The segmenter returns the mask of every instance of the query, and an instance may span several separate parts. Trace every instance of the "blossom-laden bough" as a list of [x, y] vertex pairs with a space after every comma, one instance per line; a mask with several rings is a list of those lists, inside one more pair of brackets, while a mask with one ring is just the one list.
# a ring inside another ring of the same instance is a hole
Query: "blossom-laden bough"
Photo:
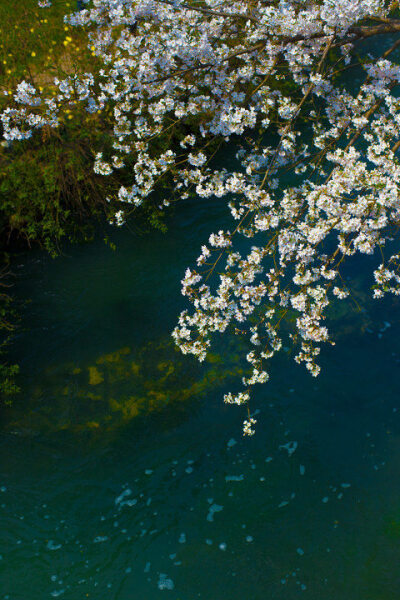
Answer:
[[[36, 129], [57, 127], [61, 113], [78, 102], [90, 113], [104, 112], [112, 122], [112, 153], [96, 152], [94, 171], [105, 176], [132, 164], [130, 185], [119, 188], [118, 198], [110, 198], [116, 224], [122, 224], [128, 214], [145, 202], [163, 179], [169, 182], [171, 192], [162, 204], [196, 193], [199, 198], [226, 198], [233, 216], [233, 228], [212, 234], [197, 260], [197, 266], [186, 271], [181, 290], [193, 307], [181, 314], [173, 335], [180, 349], [204, 361], [214, 333], [230, 329], [248, 336], [252, 349], [246, 354], [250, 374], [242, 379], [243, 390], [225, 395], [225, 403], [248, 404], [251, 387], [268, 379], [266, 363], [282, 346], [281, 326], [286, 315], [296, 313], [294, 330], [288, 336], [295, 350], [295, 359], [316, 376], [320, 369], [317, 360], [321, 343], [330, 340], [324, 321], [326, 310], [333, 298], [344, 299], [350, 293], [339, 272], [343, 262], [354, 254], [378, 254], [373, 295], [379, 299], [387, 293], [400, 294], [400, 254], [383, 255], [385, 244], [392, 239], [400, 223], [399, 194], [400, 167], [396, 152], [400, 146], [400, 103], [395, 92], [400, 80], [396, 51], [400, 45], [400, 15], [398, 3], [381, 0], [191, 0], [95, 0], [82, 4], [83, 9], [64, 18], [69, 25], [87, 29], [89, 45], [101, 65], [92, 73], [77, 73], [56, 82], [57, 95], [40, 94], [32, 83], [22, 82], [15, 93], [14, 102], [1, 116], [6, 140], [27, 139]], [[237, 154], [237, 170], [216, 168], [211, 159], [217, 150], [229, 141], [242, 145]], [[369, 54], [362, 50], [363, 39], [379, 40], [380, 51]], [[248, 411], [243, 433], [252, 435], [255, 421]], [[249, 240], [247, 251], [237, 241], [241, 236]], [[288, 185], [287, 172], [294, 174]]]

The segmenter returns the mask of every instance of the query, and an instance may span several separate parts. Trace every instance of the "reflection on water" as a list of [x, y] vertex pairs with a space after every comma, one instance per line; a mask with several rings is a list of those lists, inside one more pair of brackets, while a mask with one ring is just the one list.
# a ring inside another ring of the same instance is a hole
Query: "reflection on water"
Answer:
[[[248, 440], [241, 437], [242, 408], [222, 405], [222, 395], [241, 375], [238, 348], [231, 340], [224, 340], [207, 363], [200, 365], [176, 352], [168, 337], [182, 304], [178, 282], [191, 255], [224, 215], [218, 206], [209, 205], [194, 218], [190, 210], [176, 218], [167, 237], [155, 233], [143, 239], [126, 231], [116, 232], [118, 251], [114, 253], [99, 243], [74, 249], [54, 262], [38, 254], [20, 269], [19, 295], [33, 298], [26, 310], [26, 329], [21, 329], [15, 350], [24, 374], [22, 395], [2, 416], [0, 480], [0, 599], [48, 598], [115, 600], [170, 598], [177, 600], [244, 600], [293, 600], [301, 596], [313, 600], [397, 600], [400, 596], [400, 414], [398, 369], [400, 362], [400, 307], [394, 299], [384, 304], [368, 304], [362, 266], [357, 265], [357, 296], [354, 310], [340, 303], [331, 316], [339, 333], [336, 347], [323, 350], [323, 375], [313, 380], [285, 354], [272, 364], [271, 382], [259, 390], [251, 407], [258, 419], [256, 436]], [[357, 310], [358, 300], [366, 310]]]
[[[103, 442], [135, 418], [157, 411], [167, 410], [176, 414], [179, 409], [186, 411], [189, 400], [193, 411], [193, 402], [213, 391], [228, 379], [233, 380], [243, 375], [243, 369], [239, 365], [239, 355], [231, 339], [222, 356], [211, 352], [206, 360], [206, 367], [201, 369], [195, 361], [183, 357], [169, 336], [160, 342], [150, 342], [137, 350], [126, 347], [94, 358], [93, 364], [67, 363], [46, 368], [40, 378], [24, 389], [25, 397], [8, 409], [5, 430], [24, 435], [43, 433], [49, 434], [64, 431], [77, 434], [91, 431], [94, 436], [99, 435]], [[51, 401], [49, 402], [49, 390], [51, 390]]]

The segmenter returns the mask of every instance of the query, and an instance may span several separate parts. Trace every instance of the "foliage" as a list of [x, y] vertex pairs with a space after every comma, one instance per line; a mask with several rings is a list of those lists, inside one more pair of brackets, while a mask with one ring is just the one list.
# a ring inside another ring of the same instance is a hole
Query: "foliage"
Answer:
[[[88, 49], [96, 56], [92, 65], [55, 80], [45, 88], [29, 80], [22, 81], [1, 117], [7, 142], [32, 140], [41, 131], [58, 131], [67, 112], [105, 118], [108, 145], [93, 147], [95, 173], [106, 180], [116, 178], [119, 193], [107, 195], [112, 220], [120, 226], [135, 209], [149, 206], [156, 190], [167, 189], [157, 210], [194, 192], [201, 198], [226, 198], [233, 217], [232, 229], [212, 234], [200, 254], [195, 268], [187, 270], [181, 285], [193, 308], [182, 313], [173, 334], [180, 349], [204, 361], [215, 334], [231, 329], [248, 340], [250, 375], [242, 378], [242, 388], [225, 396], [226, 403], [247, 404], [252, 386], [269, 380], [266, 364], [285, 342], [293, 347], [296, 362], [303, 363], [314, 377], [320, 370], [317, 360], [322, 342], [331, 341], [325, 320], [330, 303], [347, 298], [352, 288], [341, 276], [343, 265], [355, 254], [374, 256], [374, 297], [400, 293], [400, 254], [385, 249], [395, 238], [400, 224], [399, 165], [400, 102], [397, 97], [400, 73], [397, 57], [400, 27], [398, 3], [381, 0], [311, 0], [235, 1], [222, 7], [216, 0], [96, 0], [84, 2], [84, 9], [66, 17], [65, 23], [87, 37]], [[237, 144], [236, 162], [221, 169], [213, 162], [214, 154], [228, 142]], [[252, 434], [255, 421], [248, 410], [243, 433]], [[379, 41], [379, 51], [365, 50], [364, 40]]]

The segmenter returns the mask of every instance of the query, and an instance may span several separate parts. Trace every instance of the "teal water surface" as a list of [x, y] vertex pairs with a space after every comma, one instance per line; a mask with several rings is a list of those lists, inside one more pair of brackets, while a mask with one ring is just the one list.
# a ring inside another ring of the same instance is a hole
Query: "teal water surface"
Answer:
[[400, 378], [400, 306], [396, 299], [378, 303], [366, 302], [368, 261], [357, 263], [353, 275], [366, 311], [361, 313], [342, 303], [331, 316], [338, 343], [322, 352], [322, 375], [314, 380], [285, 355], [273, 362], [270, 383], [260, 388], [250, 409], [257, 412], [257, 434], [249, 440], [241, 436], [242, 409], [223, 405], [222, 396], [241, 375], [240, 349], [228, 336], [203, 366], [176, 351], [169, 336], [184, 302], [178, 283], [210, 232], [218, 228], [227, 217], [221, 203], [187, 204], [170, 221], [168, 234], [122, 229], [111, 234], [118, 247], [114, 253], [100, 241], [68, 249], [55, 261], [40, 253], [20, 258], [16, 265], [18, 297], [32, 300], [26, 305], [14, 352], [22, 370], [22, 392], [11, 408], [2, 410], [0, 485], [0, 599], [36, 600], [61, 596], [64, 600], [154, 600], [165, 597], [175, 600], [291, 600], [302, 597], [312, 600], [394, 600], [400, 598]]

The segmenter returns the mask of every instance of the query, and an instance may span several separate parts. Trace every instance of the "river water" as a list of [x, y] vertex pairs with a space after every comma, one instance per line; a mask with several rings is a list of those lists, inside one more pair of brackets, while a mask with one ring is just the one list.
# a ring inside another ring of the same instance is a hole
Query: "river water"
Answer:
[[31, 600], [59, 597], [66, 600], [153, 600], [165, 598], [176, 600], [292, 600], [303, 597], [315, 600], [394, 600], [400, 598], [400, 377], [400, 305], [395, 299], [376, 304], [366, 300], [369, 261], [357, 263], [353, 276], [365, 313], [343, 304], [331, 316], [338, 343], [322, 352], [322, 374], [315, 380], [284, 354], [272, 364], [270, 382], [259, 389], [250, 409], [258, 412], [257, 434], [249, 439], [241, 436], [242, 408], [223, 405], [222, 396], [241, 375], [240, 349], [228, 335], [202, 366], [175, 350], [169, 335], [185, 302], [180, 295], [180, 278], [209, 234], [227, 219], [222, 203], [185, 204], [170, 220], [167, 235], [155, 231], [145, 235], [131, 226], [110, 233], [117, 246], [115, 253], [101, 241], [66, 249], [56, 261], [39, 252], [19, 257], [15, 265], [18, 298], [28, 300], [13, 352], [21, 367], [21, 393], [11, 408], [2, 409], [0, 483], [0, 599]]

